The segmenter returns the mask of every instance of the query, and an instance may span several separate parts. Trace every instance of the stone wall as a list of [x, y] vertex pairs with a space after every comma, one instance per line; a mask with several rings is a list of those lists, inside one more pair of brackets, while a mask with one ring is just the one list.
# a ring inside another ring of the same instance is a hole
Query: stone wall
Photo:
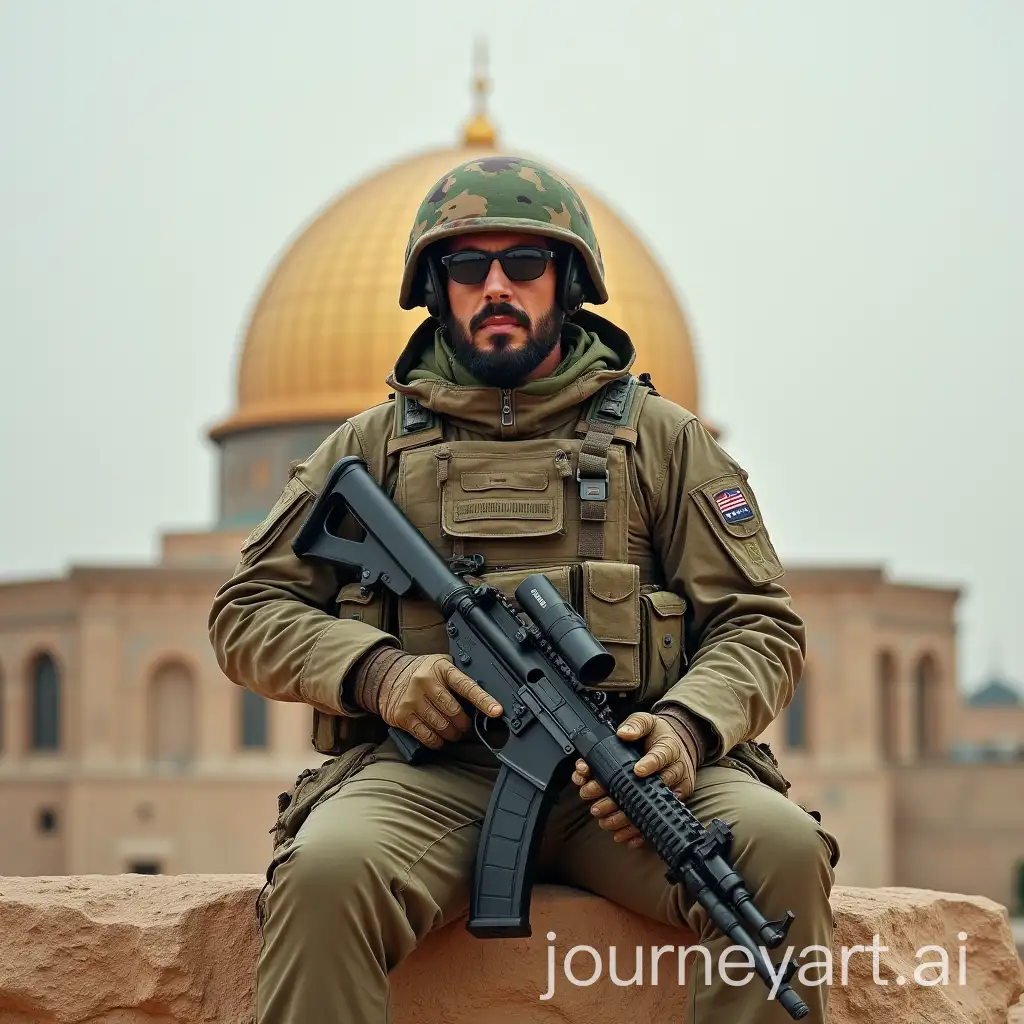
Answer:
[[[0, 877], [0, 1024], [253, 1024], [255, 967], [258, 940], [253, 906], [264, 879], [258, 875]], [[485, 941], [472, 938], [459, 921], [432, 935], [393, 975], [395, 1024], [571, 1024], [637, 1020], [685, 1020], [686, 990], [662, 957], [659, 985], [620, 987], [609, 982], [607, 966], [595, 985], [575, 986], [559, 973], [550, 999], [549, 947], [560, 966], [573, 944], [624, 951], [619, 980], [633, 976], [637, 947], [694, 945], [696, 938], [644, 920], [604, 901], [572, 890], [541, 886], [533, 894], [531, 939]], [[1015, 949], [1005, 908], [984, 898], [910, 889], [863, 889], [838, 887], [832, 896], [837, 925], [830, 1024], [898, 1021], [903, 1024], [1001, 1024], [1024, 991], [1024, 971]], [[926, 946], [941, 946], [949, 955], [948, 984], [926, 984], [939, 976], [921, 964], [938, 959]], [[852, 948], [870, 946], [876, 934], [885, 950], [878, 956], [879, 976], [887, 985], [873, 983], [873, 954]], [[573, 965], [577, 979], [593, 973], [594, 960], [585, 955]], [[850, 950], [844, 984], [842, 948]]]
[[1024, 913], [1020, 883], [1024, 860], [1024, 815], [1020, 796], [1024, 786], [1024, 760], [1004, 763], [959, 765], [922, 765], [897, 771], [894, 778], [895, 868], [893, 883], [923, 887], [940, 887], [984, 895], [1008, 907], [1012, 913]]

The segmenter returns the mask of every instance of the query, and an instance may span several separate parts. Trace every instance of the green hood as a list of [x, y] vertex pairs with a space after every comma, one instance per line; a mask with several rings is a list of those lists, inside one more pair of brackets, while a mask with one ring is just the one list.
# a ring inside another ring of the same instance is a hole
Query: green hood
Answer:
[[562, 328], [563, 358], [550, 376], [531, 381], [511, 391], [515, 422], [502, 424], [502, 390], [477, 381], [455, 358], [452, 347], [432, 317], [424, 321], [410, 339], [387, 382], [398, 394], [409, 394], [422, 405], [484, 436], [499, 438], [539, 436], [563, 423], [572, 412], [605, 384], [629, 371], [636, 353], [627, 334], [607, 320], [588, 311], [580, 311]]

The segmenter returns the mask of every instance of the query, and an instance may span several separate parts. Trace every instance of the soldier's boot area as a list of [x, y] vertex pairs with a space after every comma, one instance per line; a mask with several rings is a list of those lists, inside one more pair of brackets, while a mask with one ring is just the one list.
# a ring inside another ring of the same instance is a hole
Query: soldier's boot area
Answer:
[[[427, 771], [406, 767], [386, 742], [370, 763], [312, 812], [275, 872], [267, 903], [257, 975], [257, 1024], [388, 1024], [388, 975], [430, 932], [465, 913], [479, 830], [497, 773], [492, 755], [475, 744], [459, 744], [467, 756], [436, 763]], [[719, 815], [735, 830], [733, 860], [766, 916], [774, 919], [791, 908], [797, 916], [788, 941], [798, 949], [817, 944], [831, 949], [832, 919], [828, 898], [833, 879], [830, 857], [833, 840], [797, 805], [733, 768], [702, 768], [688, 806], [703, 822]], [[588, 889], [648, 916], [702, 931], [705, 927], [703, 910], [685, 907], [680, 890], [664, 881], [664, 865], [652, 850], [627, 850], [596, 825], [575, 786], [569, 783], [552, 811], [541, 855], [557, 873], [556, 880]], [[714, 968], [709, 989], [703, 987], [703, 962], [693, 953], [687, 961], [691, 990], [700, 989], [686, 1019], [693, 1024], [722, 1020], [735, 1024], [779, 1024], [790, 1019], [782, 1008], [766, 1000], [767, 990], [758, 978], [735, 988], [723, 982]], [[808, 1024], [824, 1023], [828, 988], [794, 985], [811, 1008]], [[729, 940], [703, 933], [714, 965]], [[661, 961], [667, 975], [661, 983], [675, 985], [677, 957]], [[622, 950], [620, 973], [628, 973], [631, 951]]]

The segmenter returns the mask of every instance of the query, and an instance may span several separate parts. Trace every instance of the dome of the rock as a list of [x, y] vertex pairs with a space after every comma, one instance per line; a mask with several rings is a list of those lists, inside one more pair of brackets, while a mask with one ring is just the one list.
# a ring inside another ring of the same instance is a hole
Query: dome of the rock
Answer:
[[[404, 252], [415, 212], [425, 193], [448, 169], [475, 156], [500, 154], [485, 123], [471, 123], [460, 146], [426, 152], [387, 167], [341, 194], [301, 232], [273, 269], [252, 311], [238, 367], [236, 408], [228, 419], [210, 432], [218, 440], [232, 433], [287, 424], [337, 422], [385, 399], [389, 390], [385, 381], [407, 339], [426, 314], [425, 309], [402, 310], [398, 304]], [[698, 377], [688, 324], [673, 289], [645, 244], [620, 216], [563, 168], [556, 168], [576, 186], [592, 217], [604, 258], [610, 301], [592, 309], [629, 332], [638, 352], [633, 372], [649, 372], [660, 393], [698, 414]]]

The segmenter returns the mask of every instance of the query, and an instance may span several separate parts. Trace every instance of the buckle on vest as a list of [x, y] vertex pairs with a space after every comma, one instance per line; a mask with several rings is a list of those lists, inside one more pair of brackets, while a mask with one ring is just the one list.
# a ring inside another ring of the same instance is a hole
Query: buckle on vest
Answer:
[[609, 472], [606, 468], [602, 478], [582, 477], [581, 472], [577, 468], [576, 477], [579, 487], [579, 496], [581, 501], [606, 501], [608, 497], [609, 481]]
[[631, 393], [633, 383], [632, 378], [621, 378], [610, 383], [606, 388], [597, 412], [603, 417], [620, 423], [626, 408], [626, 402]]
[[457, 556], [449, 560], [449, 566], [452, 573], [457, 576], [462, 576], [471, 573], [478, 573], [485, 566], [485, 557], [481, 554], [475, 554], [467, 556]]

